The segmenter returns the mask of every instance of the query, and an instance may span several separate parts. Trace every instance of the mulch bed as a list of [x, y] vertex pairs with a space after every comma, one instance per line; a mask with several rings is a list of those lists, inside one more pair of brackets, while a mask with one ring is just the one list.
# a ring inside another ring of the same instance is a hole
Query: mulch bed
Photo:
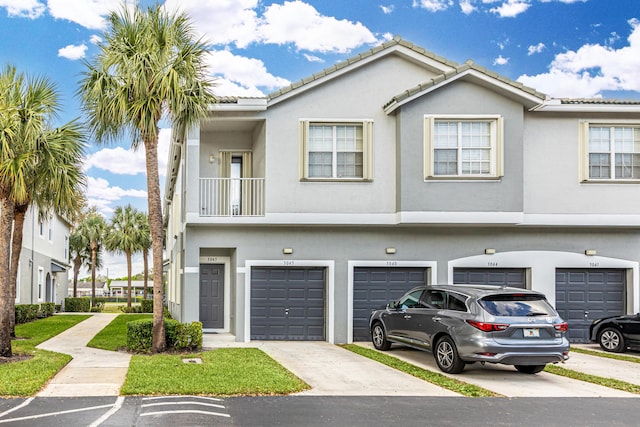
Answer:
[[27, 360], [33, 357], [34, 356], [30, 355], [18, 354], [19, 355], [14, 355], [10, 357], [0, 357], [0, 365], [7, 363], [12, 363]]

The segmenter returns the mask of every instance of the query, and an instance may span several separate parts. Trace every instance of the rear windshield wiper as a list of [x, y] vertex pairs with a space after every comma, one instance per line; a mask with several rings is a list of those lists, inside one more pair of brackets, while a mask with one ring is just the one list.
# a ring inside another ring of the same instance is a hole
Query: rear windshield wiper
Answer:
[[531, 312], [526, 315], [527, 316], [546, 316], [550, 314], [543, 312]]

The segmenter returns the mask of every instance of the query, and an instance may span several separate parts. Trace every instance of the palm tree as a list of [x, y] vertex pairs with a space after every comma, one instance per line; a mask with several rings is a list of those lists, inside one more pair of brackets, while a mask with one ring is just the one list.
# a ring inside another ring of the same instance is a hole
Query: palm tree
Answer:
[[131, 262], [132, 254], [136, 252], [141, 251], [142, 247], [143, 231], [140, 230], [138, 220], [139, 212], [130, 205], [123, 207], [117, 207], [111, 219], [104, 243], [107, 250], [120, 254], [126, 255], [127, 267], [128, 290], [127, 307], [131, 309], [131, 283], [132, 269]]
[[57, 92], [53, 83], [45, 78], [31, 78], [17, 71], [14, 67], [6, 66], [0, 73], [0, 356], [11, 357], [11, 338], [15, 321], [15, 287], [17, 279], [17, 265], [22, 245], [22, 233], [25, 214], [32, 203], [37, 204], [41, 215], [45, 215], [52, 210], [57, 213], [71, 215], [82, 201], [81, 190], [85, 180], [80, 167], [84, 145], [84, 138], [81, 127], [74, 120], [58, 128], [51, 128], [50, 124], [60, 109]]
[[115, 141], [124, 136], [130, 137], [135, 150], [142, 141], [145, 149], [147, 179], [149, 220], [152, 239], [154, 302], [152, 351], [158, 352], [164, 351], [166, 345], [164, 331], [162, 275], [163, 226], [159, 183], [157, 147], [160, 121], [165, 118], [170, 119], [175, 131], [183, 131], [198, 123], [207, 113], [208, 108], [215, 100], [212, 90], [213, 82], [206, 77], [205, 56], [207, 52], [205, 42], [195, 39], [193, 27], [188, 17], [183, 13], [169, 13], [158, 4], [144, 10], [137, 6], [131, 11], [125, 7], [109, 15], [109, 27], [103, 36], [104, 43], [99, 44], [100, 53], [90, 62], [85, 62], [87, 69], [84, 73], [79, 91], [83, 107], [89, 118], [89, 123], [97, 140], [103, 142]]
[[74, 230], [70, 233], [69, 240], [69, 260], [73, 267], [73, 297], [77, 298], [77, 290], [78, 276], [81, 268], [84, 264], [89, 262], [91, 257], [91, 252], [89, 246], [89, 242], [78, 230]]
[[149, 226], [149, 219], [145, 212], [138, 212], [136, 219], [137, 225], [140, 231], [140, 246], [143, 257], [143, 269], [144, 267], [143, 276], [144, 283], [143, 290], [143, 298], [147, 300], [148, 292], [148, 255], [152, 244]]
[[103, 241], [105, 236], [106, 224], [103, 216], [94, 209], [88, 213], [84, 219], [79, 224], [77, 232], [84, 236], [84, 237], [89, 244], [90, 256], [91, 281], [92, 285], [91, 303], [92, 307], [95, 303], [95, 273], [98, 266], [99, 254], [102, 248]]

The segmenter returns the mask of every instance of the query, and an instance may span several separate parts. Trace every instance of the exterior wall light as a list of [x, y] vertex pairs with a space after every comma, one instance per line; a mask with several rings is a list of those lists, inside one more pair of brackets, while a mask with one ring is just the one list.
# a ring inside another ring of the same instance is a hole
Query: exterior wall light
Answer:
[[215, 159], [214, 154], [210, 154], [209, 157], [209, 163], [214, 163]]
[[293, 248], [283, 248], [282, 253], [285, 254], [290, 255], [288, 254], [293, 254]]
[[385, 250], [386, 254], [395, 254], [396, 252], [396, 248], [394, 247], [387, 247]]
[[584, 252], [586, 256], [595, 256], [597, 252], [596, 251], [595, 249], [588, 249]]
[[486, 248], [484, 251], [485, 254], [488, 255], [494, 255], [496, 253], [496, 249], [494, 248]]

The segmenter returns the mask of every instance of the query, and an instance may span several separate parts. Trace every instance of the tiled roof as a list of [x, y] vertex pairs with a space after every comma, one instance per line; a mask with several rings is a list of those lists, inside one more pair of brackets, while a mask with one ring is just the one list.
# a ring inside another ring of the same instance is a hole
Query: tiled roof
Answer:
[[570, 105], [586, 104], [599, 105], [597, 104], [606, 105], [640, 105], [640, 100], [626, 99], [613, 99], [591, 98], [564, 98], [560, 100], [561, 104], [572, 104]]
[[383, 107], [385, 108], [394, 103], [398, 103], [419, 93], [437, 85], [443, 82], [451, 79], [469, 70], [473, 70], [520, 90], [524, 91], [528, 94], [541, 99], [541, 101], [545, 99], [546, 95], [522, 84], [507, 78], [476, 64], [472, 61], [468, 59], [464, 64], [457, 67], [452, 71], [436, 76], [428, 81], [407, 90], [402, 93], [395, 96]]
[[443, 57], [437, 55], [401, 38], [398, 35], [391, 40], [359, 54], [344, 61], [337, 63], [332, 66], [310, 76], [302, 79], [267, 95], [267, 99], [271, 100], [294, 90], [316, 80], [323, 78], [344, 68], [365, 59], [394, 46], [402, 46], [411, 50], [429, 59], [434, 60], [450, 67], [457, 67], [458, 64]]

